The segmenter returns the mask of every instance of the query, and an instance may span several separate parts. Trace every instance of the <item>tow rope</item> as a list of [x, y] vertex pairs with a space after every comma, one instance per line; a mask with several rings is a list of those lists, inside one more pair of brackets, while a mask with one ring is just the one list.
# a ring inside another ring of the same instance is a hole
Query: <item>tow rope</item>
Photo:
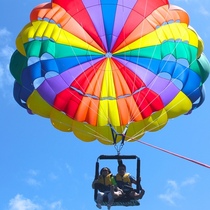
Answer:
[[197, 161], [187, 157], [183, 156], [167, 150], [153, 145], [139, 140], [136, 142], [138, 142], [145, 145], [156, 149], [164, 152], [169, 154], [183, 159], [194, 163], [199, 165], [210, 169], [210, 165]]

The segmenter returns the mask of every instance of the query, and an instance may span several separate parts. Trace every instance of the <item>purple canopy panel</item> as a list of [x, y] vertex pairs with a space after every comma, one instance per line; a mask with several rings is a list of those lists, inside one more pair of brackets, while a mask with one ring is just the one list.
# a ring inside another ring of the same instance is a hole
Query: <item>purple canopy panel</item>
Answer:
[[82, 73], [89, 68], [95, 64], [102, 59], [100, 58], [98, 59], [96, 59], [79, 65], [67, 70], [68, 71], [66, 71], [62, 73], [61, 72], [61, 76], [68, 86], [72, 85], [71, 84], [75, 79], [76, 78]]
[[102, 41], [102, 42], [106, 49], [107, 51], [107, 45], [106, 36], [105, 32], [103, 19], [101, 7], [100, 2], [99, 0], [83, 0], [83, 2], [90, 16], [98, 34]]
[[54, 99], [58, 93], [67, 88], [68, 88], [68, 86], [61, 76], [62, 75], [58, 75], [56, 76], [51, 78], [45, 79], [45, 80], [37, 89], [38, 92], [45, 101], [51, 105], [53, 105]]
[[130, 1], [119, 0], [118, 3], [116, 14], [114, 25], [112, 41], [111, 46], [111, 50], [114, 45], [120, 33], [123, 28], [126, 21], [127, 20], [130, 13], [135, 4], [136, 4], [137, 0], [128, 0]]
[[153, 81], [156, 76], [155, 74], [147, 69], [136, 64], [122, 59], [116, 58], [114, 59], [118, 60], [121, 63], [128, 68], [140, 78], [145, 84], [147, 86]]
[[164, 78], [160, 77], [157, 75], [153, 80], [148, 86], [148, 88], [149, 88], [158, 94], [161, 98], [165, 106], [171, 102], [180, 91], [174, 84], [171, 80], [168, 80]]

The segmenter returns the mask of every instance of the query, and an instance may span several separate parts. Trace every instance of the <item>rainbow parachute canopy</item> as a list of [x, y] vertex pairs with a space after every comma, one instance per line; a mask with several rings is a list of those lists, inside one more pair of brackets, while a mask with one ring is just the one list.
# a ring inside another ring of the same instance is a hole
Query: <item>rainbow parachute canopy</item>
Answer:
[[204, 100], [203, 85], [210, 72], [210, 65], [203, 52], [203, 42], [194, 29], [190, 27], [188, 14], [182, 9], [172, 5], [166, 0], [52, 0], [52, 2], [42, 4], [33, 9], [30, 16], [30, 21], [19, 34], [16, 41], [17, 49], [12, 56], [10, 66], [11, 72], [15, 79], [14, 90], [14, 99], [31, 113], [39, 115], [50, 119], [54, 127], [62, 131], [73, 131], [78, 138], [85, 141], [92, 141], [97, 139], [104, 144], [113, 144], [110, 126], [120, 134], [128, 127], [125, 141], [134, 141], [140, 138], [148, 131], [157, 131], [166, 125], [168, 120], [190, 112], [201, 105]]

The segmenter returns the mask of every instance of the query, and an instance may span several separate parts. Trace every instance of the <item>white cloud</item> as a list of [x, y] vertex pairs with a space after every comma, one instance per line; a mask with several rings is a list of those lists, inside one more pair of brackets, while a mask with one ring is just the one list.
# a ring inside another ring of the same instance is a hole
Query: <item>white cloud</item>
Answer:
[[165, 194], [160, 194], [159, 197], [160, 199], [164, 200], [168, 203], [172, 205], [175, 205], [175, 199], [177, 199], [181, 198], [181, 196], [178, 192], [171, 190], [173, 191], [168, 190]]
[[20, 196], [19, 194], [14, 197], [16, 198], [11, 199], [9, 203], [9, 210], [41, 210], [42, 208], [38, 205], [34, 203], [29, 199], [25, 198], [21, 195]]
[[39, 172], [37, 170], [31, 169], [28, 171], [29, 176], [30, 177], [26, 179], [26, 183], [31, 186], [35, 186], [36, 187], [41, 186], [41, 182], [39, 182], [36, 178], [39, 174]]
[[183, 189], [184, 188], [190, 185], [194, 185], [197, 181], [198, 179], [198, 175], [193, 176], [185, 180], [179, 184], [176, 181], [172, 180], [168, 180], [167, 183], [166, 189], [165, 193], [163, 193], [158, 196], [161, 200], [165, 201], [169, 204], [172, 205], [176, 205], [176, 201], [184, 198], [182, 194], [181, 193]]
[[35, 179], [33, 178], [28, 178], [26, 181], [28, 185], [33, 186], [41, 186], [41, 183]]
[[37, 176], [39, 172], [37, 170], [31, 169], [28, 171], [29, 174], [33, 176]]
[[59, 201], [47, 202], [49, 201], [44, 201], [42, 200], [39, 204], [34, 202], [30, 199], [26, 198], [22, 195], [19, 194], [17, 195], [9, 201], [9, 210], [62, 210], [66, 209], [62, 207], [62, 202], [58, 200]]
[[203, 6], [202, 5], [199, 9], [199, 11], [202, 15], [206, 16], [210, 16], [210, 13], [208, 9]]
[[69, 174], [72, 174], [72, 169], [69, 164], [66, 163], [66, 168]]
[[62, 209], [62, 205], [61, 201], [57, 201], [52, 203], [49, 205], [49, 208], [52, 210], [62, 210], [63, 208]]
[[172, 180], [169, 180], [168, 183], [172, 188], [177, 190], [178, 188], [178, 186], [176, 182]]
[[160, 199], [165, 201], [171, 205], [175, 205], [175, 200], [177, 199], [181, 199], [182, 197], [179, 191], [179, 189], [178, 185], [175, 181], [171, 180], [170, 180], [168, 181], [167, 182], [167, 188], [165, 193], [159, 195], [159, 197]]
[[12, 85], [14, 80], [11, 74], [10, 75], [9, 66], [10, 59], [14, 50], [10, 45], [10, 42], [11, 34], [6, 28], [2, 28], [1, 30], [0, 28], [0, 90], [5, 89], [6, 89], [5, 87], [9, 85]]
[[2, 28], [1, 30], [0, 28], [0, 36], [1, 40], [0, 38], [0, 44], [3, 43], [8, 42], [8, 40], [11, 34], [6, 28]]
[[182, 188], [184, 186], [194, 185], [197, 181], [199, 177], [198, 175], [194, 175], [194, 176], [187, 179], [182, 182], [181, 184]]
[[53, 173], [50, 173], [49, 176], [50, 180], [57, 180], [58, 178], [58, 176]]

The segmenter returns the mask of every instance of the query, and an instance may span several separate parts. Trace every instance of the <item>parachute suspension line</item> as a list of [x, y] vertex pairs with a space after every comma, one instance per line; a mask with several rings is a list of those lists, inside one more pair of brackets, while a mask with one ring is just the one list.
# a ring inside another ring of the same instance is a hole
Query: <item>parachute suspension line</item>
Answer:
[[[109, 125], [111, 129], [113, 141], [113, 144], [116, 150], [117, 150], [117, 154], [120, 155], [120, 152], [124, 145], [124, 143], [126, 135], [128, 129], [128, 125], [125, 126], [125, 128], [122, 133], [118, 133], [114, 128], [112, 125], [112, 124], [109, 123]], [[121, 136], [121, 141], [120, 145], [117, 145], [117, 137], [120, 136]]]
[[177, 157], [182, 159], [186, 160], [195, 164], [198, 164], [199, 165], [210, 169], [210, 165], [208, 165], [204, 163], [200, 162], [196, 160], [194, 160], [192, 159], [178, 154], [164, 149], [153, 145], [139, 140], [137, 142], [141, 143], [145, 145], [161, 151]]

